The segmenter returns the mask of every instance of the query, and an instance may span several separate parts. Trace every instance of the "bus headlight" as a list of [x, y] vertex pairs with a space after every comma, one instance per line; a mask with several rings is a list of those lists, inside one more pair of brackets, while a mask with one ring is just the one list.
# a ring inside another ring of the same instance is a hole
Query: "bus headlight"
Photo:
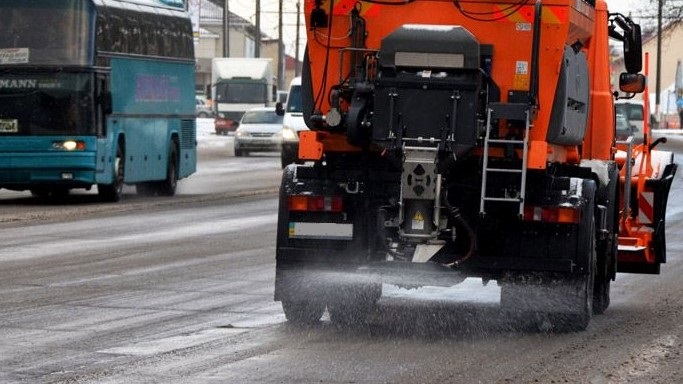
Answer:
[[82, 141], [68, 140], [64, 140], [66, 141], [61, 141], [53, 142], [53, 149], [64, 150], [68, 151], [83, 150], [85, 149], [85, 143]]

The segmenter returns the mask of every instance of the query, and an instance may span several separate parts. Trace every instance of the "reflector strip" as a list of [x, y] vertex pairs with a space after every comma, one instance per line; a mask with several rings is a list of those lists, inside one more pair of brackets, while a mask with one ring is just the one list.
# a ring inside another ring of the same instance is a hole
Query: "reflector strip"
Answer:
[[317, 239], [346, 240], [353, 240], [353, 224], [323, 223], [293, 222], [289, 222], [289, 238]]
[[641, 224], [649, 224], [653, 223], [653, 219], [654, 211], [653, 213], [654, 193], [652, 192], [642, 192], [639, 197], [638, 204], [639, 212], [638, 219]]

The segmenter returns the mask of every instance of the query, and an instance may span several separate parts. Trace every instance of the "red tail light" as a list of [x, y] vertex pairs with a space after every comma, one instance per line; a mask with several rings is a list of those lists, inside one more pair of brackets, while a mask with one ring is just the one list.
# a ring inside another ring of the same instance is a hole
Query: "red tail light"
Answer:
[[561, 206], [543, 207], [526, 205], [524, 211], [524, 220], [529, 221], [533, 221], [568, 224], [579, 224], [581, 217], [581, 213], [578, 207], [565, 207]]
[[305, 195], [294, 195], [288, 197], [288, 207], [290, 211], [299, 211], [322, 212], [342, 212], [343, 208], [343, 202], [341, 197], [337, 196], [327, 196]]

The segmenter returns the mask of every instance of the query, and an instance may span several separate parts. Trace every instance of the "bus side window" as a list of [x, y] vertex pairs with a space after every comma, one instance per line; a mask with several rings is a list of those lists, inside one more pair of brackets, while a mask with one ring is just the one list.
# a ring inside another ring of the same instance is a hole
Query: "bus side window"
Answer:
[[104, 14], [100, 13], [97, 20], [97, 49], [100, 50], [105, 49], [111, 45], [110, 38], [111, 33], [109, 29], [109, 25], [106, 21], [106, 18]]

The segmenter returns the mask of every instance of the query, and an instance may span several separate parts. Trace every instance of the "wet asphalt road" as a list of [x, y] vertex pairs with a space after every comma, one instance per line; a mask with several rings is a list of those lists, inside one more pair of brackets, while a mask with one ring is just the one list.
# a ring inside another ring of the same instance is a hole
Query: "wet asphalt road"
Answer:
[[[604, 315], [596, 316], [586, 332], [559, 334], [521, 327], [497, 311], [497, 286], [468, 282], [462, 287], [413, 291], [387, 286], [377, 310], [363, 326], [342, 329], [331, 324], [326, 314], [321, 324], [303, 329], [287, 324], [278, 302], [273, 302], [274, 252], [279, 160], [271, 155], [236, 159], [219, 145], [202, 153], [199, 173], [180, 183], [179, 195], [171, 199], [139, 198], [129, 190], [121, 204], [100, 205], [85, 193], [58, 204], [36, 201], [27, 194], [0, 192], [0, 383], [470, 383], [567, 382], [598, 383], [676, 383], [683, 375], [683, 286], [679, 277], [683, 274], [683, 207], [678, 198], [683, 190], [679, 175], [674, 182], [668, 213], [669, 259], [660, 276], [619, 275], [612, 288], [612, 305]], [[682, 159], [677, 145], [669, 144]], [[245, 163], [260, 170], [251, 172]]]

